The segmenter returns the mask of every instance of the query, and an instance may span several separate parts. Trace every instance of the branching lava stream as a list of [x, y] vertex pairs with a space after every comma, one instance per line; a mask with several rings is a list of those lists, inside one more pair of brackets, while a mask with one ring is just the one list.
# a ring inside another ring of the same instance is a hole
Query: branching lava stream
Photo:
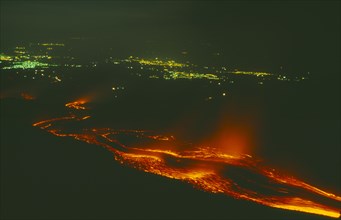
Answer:
[[[282, 175], [275, 170], [264, 167], [249, 155], [230, 155], [210, 147], [202, 147], [184, 146], [172, 136], [161, 135], [151, 131], [135, 130], [116, 130], [109, 128], [72, 128], [71, 124], [82, 125], [81, 121], [88, 119], [91, 116], [79, 114], [70, 114], [70, 116], [55, 118], [38, 122], [33, 125], [59, 137], [70, 137], [91, 144], [101, 146], [112, 152], [116, 161], [140, 170], [170, 178], [185, 181], [202, 190], [213, 193], [222, 193], [235, 198], [249, 200], [263, 205], [282, 209], [291, 210], [332, 217], [336, 218], [340, 217], [340, 208], [341, 197], [318, 188], [290, 176]], [[84, 102], [66, 103], [66, 107], [72, 108], [77, 111], [85, 110]], [[181, 150], [175, 150], [178, 146], [182, 146]]]

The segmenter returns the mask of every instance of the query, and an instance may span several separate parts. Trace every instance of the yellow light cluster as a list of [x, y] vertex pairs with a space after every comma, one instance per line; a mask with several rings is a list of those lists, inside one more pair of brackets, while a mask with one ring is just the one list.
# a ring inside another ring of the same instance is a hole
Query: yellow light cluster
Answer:
[[[290, 81], [290, 79], [285, 76], [280, 75], [276, 78], [279, 80], [284, 81]], [[303, 77], [303, 79], [304, 79], [304, 78]]]
[[59, 43], [38, 43], [38, 45], [43, 46], [65, 46], [65, 44]]
[[151, 59], [141, 59], [137, 57], [135, 58], [131, 56], [129, 57], [129, 61], [137, 62], [142, 65], [162, 66], [173, 67], [188, 67], [188, 64], [178, 63], [173, 60], [168, 60], [166, 61], [162, 60], [157, 59], [159, 58]]
[[273, 74], [265, 72], [257, 72], [241, 71], [235, 71], [230, 73], [234, 74], [249, 75], [253, 75], [259, 77], [269, 76]]
[[44, 59], [44, 58], [48, 59], [52, 59], [52, 57], [47, 55], [39, 55], [35, 56], [32, 56], [33, 58], [38, 59]]
[[200, 73], [186, 72], [182, 72], [176, 71], [178, 72], [169, 71], [170, 74], [164, 77], [166, 79], [181, 79], [206, 79], [215, 80], [219, 80], [219, 77], [213, 74], [204, 74]]
[[0, 54], [0, 61], [11, 61], [14, 59], [10, 56], [4, 55], [5, 54]]
[[26, 52], [25, 51], [21, 51], [15, 50], [14, 53], [21, 54], [25, 54]]

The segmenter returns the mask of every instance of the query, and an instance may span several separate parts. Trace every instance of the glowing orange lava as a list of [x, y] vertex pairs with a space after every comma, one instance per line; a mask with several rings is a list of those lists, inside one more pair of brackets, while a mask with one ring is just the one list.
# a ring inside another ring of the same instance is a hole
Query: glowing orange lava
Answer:
[[79, 110], [83, 110], [87, 109], [84, 105], [88, 102], [84, 100], [79, 100], [77, 101], [76, 101], [68, 103], [65, 104], [66, 107], [75, 109]]
[[[239, 199], [249, 200], [266, 206], [327, 216], [336, 218], [340, 217], [340, 208], [341, 197], [325, 191], [290, 176], [282, 175], [275, 170], [264, 167], [250, 155], [243, 154], [239, 155], [231, 155], [211, 147], [184, 145], [172, 136], [160, 135], [150, 131], [136, 130], [116, 130], [109, 128], [85, 128], [72, 131], [68, 126], [68, 122], [72, 122], [86, 120], [90, 116], [67, 116], [38, 122], [32, 125], [45, 130], [53, 135], [63, 137], [70, 137], [87, 143], [101, 146], [113, 153], [116, 161], [140, 170], [170, 178], [185, 181], [202, 190], [213, 193], [221, 193]], [[67, 103], [68, 107], [79, 109], [83, 109], [80, 102]], [[131, 140], [129, 146], [124, 142], [127, 138]], [[182, 149], [176, 151], [171, 149]]]

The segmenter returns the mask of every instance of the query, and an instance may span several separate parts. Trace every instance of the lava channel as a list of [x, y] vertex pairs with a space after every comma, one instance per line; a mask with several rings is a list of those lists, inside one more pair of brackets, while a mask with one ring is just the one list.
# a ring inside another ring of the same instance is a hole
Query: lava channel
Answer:
[[[237, 199], [242, 199], [255, 202], [266, 206], [338, 218], [340, 217], [340, 208], [341, 197], [318, 188], [293, 177], [281, 174], [277, 171], [263, 166], [250, 155], [230, 155], [210, 147], [183, 146], [172, 136], [161, 135], [151, 131], [135, 130], [117, 130], [109, 128], [82, 128], [72, 129], [71, 123], [78, 123], [89, 118], [89, 116], [77, 117], [75, 115], [51, 119], [38, 122], [32, 125], [60, 137], [70, 137], [91, 144], [101, 146], [112, 152], [116, 161], [140, 170], [173, 179], [184, 181], [199, 189], [213, 193], [221, 193]], [[82, 102], [66, 106], [72, 108], [83, 109]]]

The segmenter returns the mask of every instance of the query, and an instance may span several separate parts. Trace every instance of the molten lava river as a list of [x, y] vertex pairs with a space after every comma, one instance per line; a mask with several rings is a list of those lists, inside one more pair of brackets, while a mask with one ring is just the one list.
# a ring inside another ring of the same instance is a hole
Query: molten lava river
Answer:
[[172, 136], [161, 135], [151, 131], [137, 130], [117, 130], [109, 128], [100, 128], [82, 127], [82, 121], [91, 117], [78, 112], [86, 109], [85, 102], [80, 101], [66, 104], [67, 107], [75, 111], [68, 116], [50, 119], [38, 122], [32, 125], [60, 137], [68, 137], [91, 144], [103, 147], [113, 153], [115, 161], [146, 172], [186, 182], [201, 190], [213, 193], [221, 193], [237, 199], [249, 200], [263, 205], [282, 209], [291, 210], [338, 218], [340, 217], [340, 208], [341, 197], [325, 191], [290, 176], [280, 174], [276, 170], [264, 167], [250, 155], [232, 155], [221, 152], [217, 149], [210, 147], [199, 147], [191, 146], [181, 143]]

